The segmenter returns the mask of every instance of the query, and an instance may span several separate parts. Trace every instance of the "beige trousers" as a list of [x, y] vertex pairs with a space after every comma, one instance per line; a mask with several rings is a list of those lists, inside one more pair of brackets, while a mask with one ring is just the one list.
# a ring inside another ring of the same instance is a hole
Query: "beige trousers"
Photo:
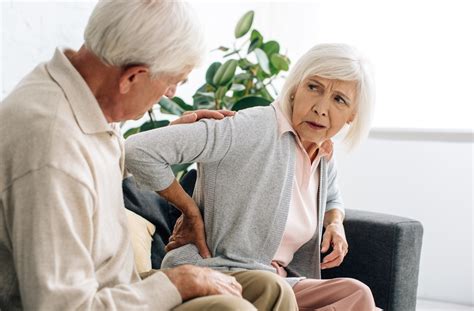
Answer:
[[243, 291], [242, 295], [244, 299], [231, 296], [223, 295], [210, 296], [198, 298], [188, 301], [175, 308], [174, 311], [209, 310], [217, 311], [238, 310], [266, 310], [297, 311], [298, 307], [291, 287], [283, 278], [273, 273], [265, 271], [241, 271], [237, 272], [229, 272], [225, 273], [235, 277], [238, 282], [242, 285]]
[[371, 290], [363, 283], [357, 280], [349, 278], [337, 278], [335, 279], [320, 280], [318, 279], [306, 279], [297, 283], [293, 288], [300, 311], [311, 311], [315, 310], [320, 311], [368, 311], [381, 310], [376, 307]]

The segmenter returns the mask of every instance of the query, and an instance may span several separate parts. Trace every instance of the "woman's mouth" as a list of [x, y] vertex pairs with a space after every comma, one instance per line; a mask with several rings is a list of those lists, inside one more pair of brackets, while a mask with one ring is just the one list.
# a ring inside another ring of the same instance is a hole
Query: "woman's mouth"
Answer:
[[308, 121], [306, 121], [306, 124], [311, 128], [317, 130], [322, 130], [327, 128], [327, 127], [323, 125], [316, 122]]

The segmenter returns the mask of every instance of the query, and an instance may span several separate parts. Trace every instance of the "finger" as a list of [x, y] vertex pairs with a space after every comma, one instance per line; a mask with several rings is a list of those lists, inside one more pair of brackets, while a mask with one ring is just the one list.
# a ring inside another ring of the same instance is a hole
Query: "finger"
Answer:
[[198, 110], [196, 111], [195, 111], [198, 120], [205, 118], [216, 119], [218, 119], [219, 120], [224, 118], [225, 117], [221, 112], [213, 110]]
[[331, 236], [328, 232], [326, 232], [323, 237], [321, 251], [322, 253], [326, 253], [328, 250], [330, 246]]
[[337, 257], [335, 260], [329, 262], [323, 263], [321, 265], [321, 269], [326, 269], [335, 267], [339, 266], [342, 262], [343, 261], [341, 257]]
[[205, 241], [203, 240], [199, 240], [201, 241], [196, 241], [196, 245], [198, 249], [200, 255], [204, 258], [210, 258], [211, 256], [211, 254]]
[[324, 257], [323, 262], [324, 263], [329, 262], [334, 260], [342, 255], [342, 251], [336, 250], [334, 250], [326, 256]]
[[170, 241], [165, 247], [165, 251], [168, 252], [179, 247], [183, 245], [183, 244], [176, 241]]
[[171, 122], [170, 125], [184, 124], [191, 123], [195, 122], [198, 118], [196, 113], [185, 113], [179, 118]]
[[224, 116], [226, 117], [230, 116], [234, 116], [236, 113], [235, 111], [220, 109], [222, 110], [216, 110], [219, 112]]

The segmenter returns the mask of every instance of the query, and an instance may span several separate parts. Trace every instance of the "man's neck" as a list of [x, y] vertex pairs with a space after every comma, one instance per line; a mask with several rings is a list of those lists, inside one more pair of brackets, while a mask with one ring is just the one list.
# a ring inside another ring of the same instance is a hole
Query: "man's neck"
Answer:
[[108, 123], [114, 122], [114, 110], [116, 99], [115, 97], [118, 89], [118, 81], [120, 74], [120, 69], [112, 66], [108, 66], [104, 63], [84, 46], [82, 46], [79, 51], [67, 50], [64, 53], [74, 67], [82, 77], [90, 89], [97, 101]]

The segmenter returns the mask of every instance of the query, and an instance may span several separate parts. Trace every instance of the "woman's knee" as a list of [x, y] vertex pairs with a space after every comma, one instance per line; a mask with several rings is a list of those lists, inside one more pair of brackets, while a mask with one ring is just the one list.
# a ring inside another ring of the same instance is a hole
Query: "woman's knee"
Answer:
[[349, 278], [343, 278], [344, 285], [346, 289], [355, 295], [359, 296], [359, 300], [364, 302], [368, 304], [369, 305], [375, 305], [373, 295], [371, 290], [367, 285], [362, 282], [355, 279]]

